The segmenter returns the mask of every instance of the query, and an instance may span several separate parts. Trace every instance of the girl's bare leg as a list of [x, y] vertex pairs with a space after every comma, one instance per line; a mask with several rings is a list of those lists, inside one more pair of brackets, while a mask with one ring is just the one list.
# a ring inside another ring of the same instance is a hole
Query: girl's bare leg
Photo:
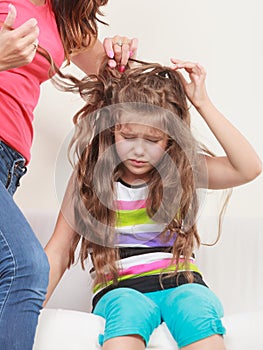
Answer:
[[180, 348], [183, 350], [226, 350], [224, 343], [223, 337], [220, 335], [214, 335], [212, 336], [193, 343], [187, 346]]
[[145, 344], [143, 339], [138, 335], [129, 335], [127, 336], [123, 336], [112, 338], [104, 342], [102, 350], [106, 350], [145, 350]]

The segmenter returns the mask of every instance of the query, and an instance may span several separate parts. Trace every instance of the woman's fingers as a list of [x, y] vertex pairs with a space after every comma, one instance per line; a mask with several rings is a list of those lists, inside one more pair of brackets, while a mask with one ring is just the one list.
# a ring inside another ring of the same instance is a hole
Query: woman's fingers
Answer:
[[15, 29], [14, 27], [14, 23], [17, 15], [16, 9], [14, 5], [10, 4], [9, 7], [9, 11], [7, 16], [3, 24], [2, 23], [1, 33], [4, 34], [4, 33], [12, 31], [12, 39], [15, 40], [19, 40], [23, 38], [28, 37], [28, 43], [33, 42], [36, 40], [39, 34], [39, 29], [37, 25], [37, 21], [34, 17], [28, 20], [24, 23]]
[[128, 61], [130, 57], [134, 57], [136, 53], [138, 45], [138, 40], [137, 38], [129, 39], [130, 38], [123, 36], [117, 35], [112, 38], [105, 38], [103, 43], [105, 51], [110, 59], [109, 60], [109, 66], [113, 68], [117, 66], [118, 64], [120, 72], [123, 72]]
[[14, 5], [10, 4], [9, 5], [9, 10], [6, 18], [3, 24], [2, 25], [1, 31], [3, 32], [12, 30], [13, 28], [14, 23], [16, 18], [16, 9]]
[[16, 9], [13, 5], [9, 5], [9, 11], [1, 27], [0, 32], [0, 45], [1, 49], [0, 56], [0, 70], [4, 70], [9, 69], [27, 64], [32, 61], [36, 53], [38, 42], [39, 29], [35, 18], [30, 19], [15, 29]]

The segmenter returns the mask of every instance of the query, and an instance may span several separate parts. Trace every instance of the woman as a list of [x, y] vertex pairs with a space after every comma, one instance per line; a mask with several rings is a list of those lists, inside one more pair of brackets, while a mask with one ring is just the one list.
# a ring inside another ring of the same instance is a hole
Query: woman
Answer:
[[20, 178], [26, 171], [26, 167], [30, 160], [30, 152], [33, 136], [33, 112], [38, 102], [41, 83], [50, 78], [50, 60], [59, 68], [65, 59], [73, 62], [86, 73], [96, 73], [105, 51], [109, 57], [109, 65], [113, 67], [119, 64], [119, 70], [123, 71], [128, 58], [136, 51], [137, 43], [136, 39], [130, 40], [116, 36], [112, 39], [106, 38], [103, 45], [97, 38], [97, 17], [100, 13], [100, 7], [106, 4], [107, 0], [96, 1], [28, 0], [15, 0], [11, 3], [0, 0], [0, 141], [0, 349], [16, 350], [27, 350], [32, 349], [38, 317], [45, 295], [48, 282], [49, 265], [42, 247], [32, 231], [24, 216], [14, 202], [12, 197], [19, 183]]

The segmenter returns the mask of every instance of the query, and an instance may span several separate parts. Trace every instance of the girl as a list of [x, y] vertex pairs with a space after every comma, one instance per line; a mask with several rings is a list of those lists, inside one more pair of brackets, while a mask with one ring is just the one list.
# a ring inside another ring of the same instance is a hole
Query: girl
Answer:
[[[106, 320], [104, 335], [99, 338], [104, 350], [140, 350], [146, 348], [151, 332], [164, 320], [179, 347], [186, 350], [225, 350], [222, 334], [226, 333], [221, 321], [223, 310], [219, 300], [205, 283], [194, 259], [193, 250], [201, 243], [195, 224], [199, 208], [197, 192], [198, 188], [225, 189], [240, 185], [253, 180], [261, 171], [261, 162], [253, 149], [244, 137], [216, 108], [208, 97], [205, 85], [206, 72], [200, 64], [172, 59], [174, 66], [170, 68], [155, 64], [138, 63], [121, 74], [117, 71], [108, 70], [106, 64], [97, 76], [88, 77], [77, 84], [77, 88], [87, 103], [75, 117], [76, 129], [72, 142], [75, 146], [76, 166], [68, 186], [54, 233], [46, 248], [51, 267], [50, 283], [47, 300], [64, 272], [74, 261], [74, 251], [82, 236], [80, 256], [83, 264], [90, 255], [93, 265], [91, 272], [94, 281], [93, 312]], [[215, 157], [202, 150], [191, 133], [188, 100], [193, 105], [207, 124], [225, 151], [225, 156]], [[179, 70], [187, 72], [190, 79], [186, 80]]]
[[0, 160], [0, 349], [14, 350], [19, 349], [28, 350], [32, 349], [39, 312], [43, 303], [48, 282], [49, 266], [43, 249], [20, 211], [14, 202], [12, 197], [16, 190], [20, 179], [26, 173], [26, 166], [30, 160], [30, 152], [33, 136], [33, 113], [38, 101], [40, 92], [40, 84], [49, 78], [50, 64], [54, 62], [59, 68], [64, 60], [71, 60], [81, 69], [87, 73], [96, 73], [106, 50], [109, 57], [109, 65], [114, 66], [118, 63], [121, 70], [126, 63], [130, 54], [136, 50], [136, 40], [129, 40], [124, 37], [117, 36], [112, 39], [105, 39], [104, 47], [97, 38], [97, 17], [100, 13], [100, 7], [106, 4], [108, 0], [12, 0], [12, 4], [4, 0], [0, 0]]

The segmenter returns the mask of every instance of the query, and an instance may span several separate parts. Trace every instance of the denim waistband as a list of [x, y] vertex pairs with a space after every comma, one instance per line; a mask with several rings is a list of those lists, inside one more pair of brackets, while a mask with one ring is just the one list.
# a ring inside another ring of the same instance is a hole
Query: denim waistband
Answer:
[[5, 143], [4, 141], [0, 140], [0, 149], [1, 151], [4, 150], [6, 154], [7, 158], [9, 158], [11, 162], [13, 162], [20, 163], [18, 164], [22, 167], [24, 167], [26, 163], [24, 156], [10, 146]]
[[18, 152], [4, 142], [0, 140], [0, 180], [4, 185], [10, 194], [13, 195], [19, 185], [20, 178], [26, 173], [27, 169], [25, 165], [27, 160]]

